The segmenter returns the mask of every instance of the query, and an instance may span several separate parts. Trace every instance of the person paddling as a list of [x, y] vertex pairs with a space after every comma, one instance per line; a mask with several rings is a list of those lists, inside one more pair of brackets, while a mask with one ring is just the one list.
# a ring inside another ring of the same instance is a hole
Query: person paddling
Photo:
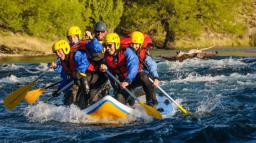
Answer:
[[[157, 65], [155, 61], [147, 54], [147, 48], [142, 46], [144, 41], [144, 34], [138, 31], [134, 31], [136, 32], [132, 32], [131, 37], [131, 44], [130, 46], [135, 52], [138, 57], [139, 61], [139, 72], [136, 77], [135, 80], [134, 86], [137, 87], [142, 86], [144, 91], [146, 94], [146, 103], [151, 106], [155, 106], [157, 104], [157, 100], [155, 94], [155, 87], [159, 86], [159, 76], [157, 72]], [[149, 79], [150, 76], [153, 80], [153, 85]]]
[[120, 82], [120, 86], [117, 84], [110, 78], [111, 84], [114, 89], [114, 95], [117, 100], [124, 104], [129, 103], [130, 106], [133, 106], [135, 102], [133, 98], [129, 96], [130, 95], [126, 92], [125, 92], [124, 88], [129, 88], [127, 89], [131, 90], [132, 84], [138, 72], [139, 66], [139, 61], [133, 49], [129, 47], [124, 49], [120, 47], [120, 37], [115, 33], [110, 33], [106, 36], [104, 44], [105, 42], [106, 52], [104, 57], [105, 61], [105, 64], [100, 65], [100, 69], [102, 72], [106, 72], [106, 70], [107, 70], [117, 77]]
[[89, 91], [88, 84], [86, 78], [86, 72], [88, 69], [90, 63], [89, 62], [87, 58], [86, 53], [78, 49], [71, 49], [69, 43], [65, 40], [58, 40], [53, 46], [52, 50], [60, 60], [62, 69], [61, 74], [62, 81], [58, 88], [58, 90], [56, 91], [53, 94], [54, 97], [59, 96], [58, 91], [60, 89], [73, 80], [75, 84], [71, 87], [71, 90], [67, 90], [64, 95], [64, 105], [68, 105], [75, 104], [79, 106], [82, 109], [86, 107], [85, 99], [86, 93], [90, 92]]

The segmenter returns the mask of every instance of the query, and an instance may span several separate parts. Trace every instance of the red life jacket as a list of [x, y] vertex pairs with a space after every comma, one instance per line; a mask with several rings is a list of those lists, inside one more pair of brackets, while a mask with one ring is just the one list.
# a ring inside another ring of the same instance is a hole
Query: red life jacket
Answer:
[[[143, 69], [143, 61], [145, 60], [146, 56], [147, 48], [148, 44], [152, 43], [152, 40], [149, 35], [145, 34], [144, 35], [144, 41], [139, 51], [136, 52], [137, 55], [139, 59], [139, 71], [140, 73]], [[125, 49], [126, 47], [130, 46], [131, 42], [131, 37], [130, 39], [131, 34], [130, 32], [127, 36], [129, 37], [122, 37], [120, 38], [120, 42], [121, 48]]]
[[[78, 50], [84, 51], [85, 53], [86, 49], [86, 42], [85, 40], [81, 40], [80, 43], [75, 45], [71, 47], [71, 50], [69, 54], [68, 55], [68, 56], [67, 60], [61, 61], [61, 64], [65, 72], [71, 76], [75, 74], [77, 72], [76, 69], [76, 64], [74, 58], [74, 53]], [[93, 65], [93, 64], [90, 63], [86, 71], [88, 72], [92, 72], [96, 70], [95, 69]]]
[[128, 71], [127, 64], [125, 56], [125, 50], [122, 50], [117, 53], [117, 61], [115, 61], [113, 56], [108, 54], [105, 55], [105, 61], [108, 66], [112, 72], [116, 75], [118, 75], [118, 76], [121, 80], [125, 80], [125, 78], [126, 78], [128, 74], [127, 69]]
[[82, 40], [77, 44], [72, 46], [70, 43], [71, 49], [77, 49], [82, 51], [86, 51], [86, 40]]
[[[71, 50], [80, 50], [86, 52], [86, 40], [82, 40], [78, 43], [80, 44], [73, 45], [71, 48]], [[95, 71], [95, 67], [93, 63], [88, 59], [90, 63], [86, 71], [89, 72], [94, 72]]]
[[144, 64], [143, 63], [146, 58], [146, 54], [147, 50], [146, 48], [140, 48], [136, 53], [138, 57], [139, 61], [139, 72], [143, 71], [143, 68]]
[[73, 76], [76, 72], [76, 64], [74, 58], [74, 54], [77, 49], [71, 49], [71, 51], [68, 55], [67, 59], [66, 59], [63, 61], [61, 61], [61, 64], [64, 70], [68, 75]]
[[[130, 38], [131, 34], [130, 33], [126, 36], [128, 37], [121, 37], [120, 40], [120, 45], [123, 49], [124, 48], [128, 47], [131, 43], [131, 36]], [[144, 41], [141, 48], [145, 48], [149, 45], [148, 44], [152, 43], [152, 40], [150, 36], [146, 34], [144, 34]]]

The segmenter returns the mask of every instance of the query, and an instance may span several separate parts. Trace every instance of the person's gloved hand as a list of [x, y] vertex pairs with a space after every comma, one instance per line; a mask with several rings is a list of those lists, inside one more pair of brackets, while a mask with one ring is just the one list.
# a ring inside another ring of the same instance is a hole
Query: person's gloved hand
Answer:
[[100, 71], [102, 72], [106, 72], [107, 70], [107, 66], [105, 64], [101, 64], [100, 67]]
[[56, 97], [60, 95], [58, 92], [58, 90], [57, 90], [53, 92], [52, 95], [54, 97]]

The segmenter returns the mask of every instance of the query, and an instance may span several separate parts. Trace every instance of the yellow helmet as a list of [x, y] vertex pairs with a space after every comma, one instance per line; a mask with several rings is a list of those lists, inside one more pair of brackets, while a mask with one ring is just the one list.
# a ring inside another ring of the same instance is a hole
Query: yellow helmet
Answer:
[[57, 41], [54, 45], [53, 44], [52, 51], [55, 52], [60, 49], [62, 49], [65, 55], [68, 55], [70, 52], [70, 47], [69, 43], [65, 40], [61, 40]]
[[115, 48], [117, 51], [120, 47], [120, 38], [117, 33], [110, 33], [108, 34], [107, 34], [104, 42], [105, 44], [108, 43], [115, 43]]
[[139, 32], [140, 31], [136, 31], [132, 33], [131, 36], [132, 43], [141, 44], [144, 42], [144, 37], [143, 33]]
[[81, 39], [82, 37], [82, 33], [79, 27], [77, 26], [74, 26], [70, 27], [67, 33], [67, 36], [76, 35], [78, 35], [78, 38]]

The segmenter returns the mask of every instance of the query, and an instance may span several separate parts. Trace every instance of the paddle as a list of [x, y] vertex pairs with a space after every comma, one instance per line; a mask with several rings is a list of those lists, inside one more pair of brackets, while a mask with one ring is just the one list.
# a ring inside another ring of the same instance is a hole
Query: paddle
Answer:
[[[67, 84], [63, 87], [57, 91], [57, 94], [59, 94], [63, 91], [70, 87], [74, 82], [73, 80]], [[56, 96], [52, 96], [49, 98], [44, 100], [44, 103], [48, 103], [49, 101], [55, 97]]]
[[[150, 106], [143, 103], [144, 102], [139, 101], [137, 97], [126, 88], [124, 88], [125, 91], [139, 103], [139, 105], [141, 105], [149, 116], [151, 116], [157, 119], [162, 119], [162, 116], [159, 111], [158, 111], [154, 108]], [[107, 74], [120, 85], [120, 81], [108, 71], [107, 70]]]
[[4, 105], [10, 110], [14, 109], [24, 98], [26, 94], [32, 87], [36, 82], [39, 78], [40, 79], [43, 75], [44, 74], [47, 72], [43, 72], [39, 77], [30, 83], [23, 86], [17, 89], [8, 95], [4, 100]]
[[27, 103], [32, 104], [38, 99], [40, 95], [42, 95], [45, 90], [54, 86], [61, 82], [62, 81], [58, 81], [58, 82], [52, 84], [46, 87], [42, 88], [40, 88], [33, 90], [27, 92], [24, 98], [25, 99]]
[[[163, 93], [164, 93], [165, 96], [170, 100], [177, 105], [180, 110], [186, 115], [187, 115], [191, 114], [186, 110], [179, 104], [166, 93], [160, 86], [157, 86], [158, 89]], [[150, 77], [149, 80], [153, 83], [154, 82]]]

